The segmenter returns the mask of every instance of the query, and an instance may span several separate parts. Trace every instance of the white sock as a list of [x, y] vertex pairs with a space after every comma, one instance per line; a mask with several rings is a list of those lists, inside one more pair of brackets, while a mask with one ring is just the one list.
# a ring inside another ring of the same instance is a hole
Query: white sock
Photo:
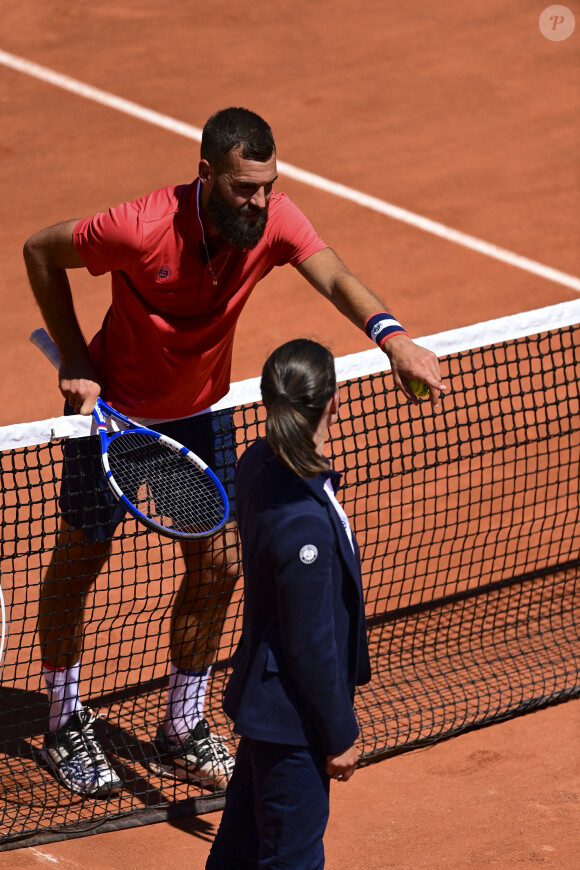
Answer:
[[203, 716], [204, 701], [211, 668], [200, 672], [187, 671], [179, 670], [172, 662], [170, 674], [168, 697], [166, 713], [163, 722], [163, 729], [166, 736], [175, 742], [186, 739], [189, 735], [189, 731], [194, 729]]
[[49, 705], [49, 730], [54, 731], [63, 726], [73, 713], [82, 709], [82, 703], [79, 696], [79, 683], [80, 665], [78, 664], [69, 668], [53, 669], [43, 665], [43, 674], [47, 690]]

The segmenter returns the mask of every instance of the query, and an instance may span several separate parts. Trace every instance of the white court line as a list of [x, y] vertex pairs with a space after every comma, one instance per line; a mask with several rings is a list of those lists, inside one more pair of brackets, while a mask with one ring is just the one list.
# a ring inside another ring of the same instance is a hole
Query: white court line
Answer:
[[[341, 184], [283, 162], [279, 160], [278, 167], [281, 173], [304, 184], [344, 199], [441, 238], [574, 290], [580, 293], [580, 278], [545, 265], [422, 216]], [[190, 139], [201, 141], [201, 129], [144, 107], [96, 88], [32, 62], [0, 50], [0, 63], [15, 70], [32, 76], [40, 80]]]
[[85, 864], [78, 863], [75, 859], [64, 858], [52, 855], [36, 847], [30, 847], [28, 851], [36, 860], [34, 866], [45, 866], [56, 865], [63, 870], [84, 870]]
[[30, 849], [30, 853], [39, 858], [40, 862], [59, 863], [59, 859], [46, 853], [41, 851], [37, 848], [31, 847]]

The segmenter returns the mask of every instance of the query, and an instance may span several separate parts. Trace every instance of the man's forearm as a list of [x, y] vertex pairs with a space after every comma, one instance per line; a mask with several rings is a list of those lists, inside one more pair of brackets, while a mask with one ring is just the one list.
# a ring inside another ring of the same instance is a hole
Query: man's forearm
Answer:
[[337, 276], [332, 283], [330, 300], [337, 309], [355, 325], [363, 331], [366, 323], [371, 316], [379, 312], [389, 310], [383, 301], [374, 294], [351, 273], [346, 268], [344, 272]]
[[[61, 259], [67, 260], [62, 250], [63, 246], [54, 241], [50, 229], [36, 234], [26, 242], [23, 252], [30, 285], [47, 327], [57, 346], [64, 362], [88, 358], [88, 350], [76, 314], [66, 267], [57, 262]], [[73, 248], [67, 252], [72, 266], [77, 266], [79, 259]]]

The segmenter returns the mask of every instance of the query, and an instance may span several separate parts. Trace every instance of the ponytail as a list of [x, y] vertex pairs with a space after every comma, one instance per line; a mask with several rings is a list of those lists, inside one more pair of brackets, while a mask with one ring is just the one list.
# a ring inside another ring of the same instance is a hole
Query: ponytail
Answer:
[[266, 437], [276, 457], [301, 477], [312, 477], [328, 468], [327, 463], [317, 452], [313, 437], [328, 402], [336, 390], [336, 380], [333, 355], [325, 348], [316, 342], [306, 339], [296, 339], [283, 345], [271, 354], [264, 366], [261, 382], [262, 397], [268, 413], [266, 424]]

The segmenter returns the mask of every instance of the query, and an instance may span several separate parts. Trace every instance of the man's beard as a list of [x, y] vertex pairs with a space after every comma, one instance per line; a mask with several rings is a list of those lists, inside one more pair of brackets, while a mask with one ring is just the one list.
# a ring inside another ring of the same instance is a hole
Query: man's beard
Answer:
[[[249, 204], [244, 205], [239, 209], [232, 209], [215, 184], [209, 195], [207, 209], [208, 218], [228, 244], [241, 249], [254, 249], [264, 234], [268, 215], [268, 202], [263, 209], [257, 209]], [[250, 222], [245, 218], [246, 214], [258, 214], [257, 218]]]

